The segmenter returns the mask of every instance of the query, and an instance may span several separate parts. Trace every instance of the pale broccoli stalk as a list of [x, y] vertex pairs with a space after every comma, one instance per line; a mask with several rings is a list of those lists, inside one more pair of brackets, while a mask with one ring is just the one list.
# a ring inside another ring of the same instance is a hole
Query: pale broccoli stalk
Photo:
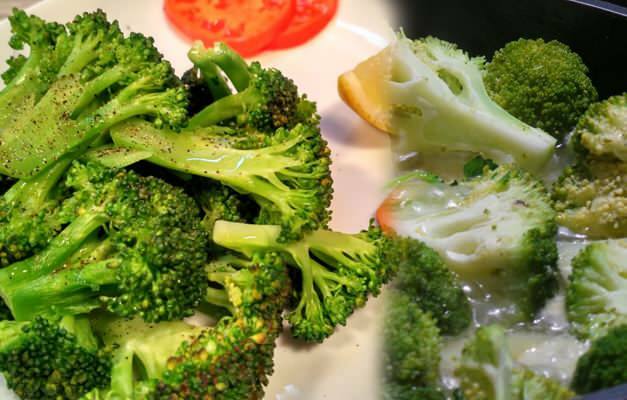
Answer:
[[542, 130], [534, 128], [515, 118], [494, 102], [487, 94], [483, 79], [483, 58], [472, 58], [452, 44], [432, 37], [412, 41], [401, 35], [393, 44], [340, 78], [340, 92], [344, 98], [358, 113], [378, 127], [399, 137], [400, 147], [404, 152], [415, 151], [430, 153], [446, 151], [458, 151], [479, 153], [501, 164], [514, 162], [528, 170], [539, 170], [551, 158], [556, 140]]

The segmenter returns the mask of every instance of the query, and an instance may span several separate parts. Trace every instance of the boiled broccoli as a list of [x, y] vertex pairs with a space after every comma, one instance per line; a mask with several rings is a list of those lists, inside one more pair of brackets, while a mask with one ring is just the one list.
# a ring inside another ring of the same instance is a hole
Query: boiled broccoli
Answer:
[[436, 321], [441, 334], [452, 335], [459, 334], [470, 325], [472, 318], [472, 311], [470, 303], [459, 283], [457, 277], [446, 265], [438, 253], [423, 243], [413, 239], [403, 239], [398, 242], [403, 247], [401, 251], [406, 261], [400, 264], [395, 284], [396, 287], [406, 293], [420, 309], [431, 314]]
[[106, 398], [169, 399], [177, 398], [194, 399], [261, 399], [267, 380], [273, 369], [273, 355], [276, 339], [281, 329], [281, 314], [288, 298], [290, 287], [286, 266], [279, 255], [272, 253], [256, 253], [248, 259], [231, 254], [214, 261], [205, 267], [210, 287], [204, 298], [205, 302], [224, 309], [227, 315], [220, 315], [217, 325], [210, 327], [194, 327], [182, 322], [163, 322], [156, 324], [147, 324], [140, 320], [124, 320], [107, 316], [99, 316], [96, 328], [107, 346], [116, 348], [113, 358], [110, 387], [104, 390], [97, 390], [87, 396], [86, 400]]
[[213, 241], [223, 247], [246, 254], [268, 250], [280, 252], [287, 258], [287, 262], [299, 272], [299, 281], [295, 286], [298, 305], [287, 315], [294, 336], [309, 341], [321, 341], [332, 334], [337, 325], [343, 325], [356, 308], [364, 305], [370, 294], [378, 294], [382, 284], [388, 281], [402, 260], [402, 256], [398, 251], [399, 247], [394, 239], [386, 237], [380, 230], [374, 227], [357, 234], [346, 234], [324, 230], [317, 230], [305, 236], [300, 242], [280, 243], [280, 227], [273, 225], [252, 225], [218, 220], [213, 229]]
[[504, 298], [513, 300], [522, 319], [530, 320], [558, 290], [557, 258], [555, 213], [551, 207], [551, 203], [543, 184], [526, 173], [516, 169], [502, 166], [494, 170], [487, 169], [482, 176], [448, 184], [428, 173], [418, 172], [406, 177], [399, 184], [381, 207], [377, 215], [380, 224], [402, 236], [408, 236], [423, 241], [440, 254], [446, 264], [464, 280], [479, 281], [494, 294]]
[[[184, 90], [169, 64], [154, 47], [153, 40], [136, 33], [123, 37], [117, 22], [108, 22], [104, 13], [100, 11], [82, 14], [64, 26], [46, 23], [21, 11], [15, 11], [10, 20], [14, 34], [11, 43], [17, 50], [28, 44], [31, 50], [25, 61], [11, 64], [15, 71], [4, 76], [12, 79], [0, 93], [0, 106], [6, 105], [3, 115], [7, 113], [14, 116], [3, 121], [0, 131], [0, 173], [17, 178], [32, 177], [68, 152], [85, 147], [102, 135], [112, 126], [129, 118], [141, 116], [152, 120], [155, 126], [170, 125], [175, 128], [184, 123], [186, 118], [186, 98]], [[15, 107], [16, 98], [25, 103], [22, 107]]]
[[95, 388], [103, 388], [108, 386], [111, 363], [107, 350], [99, 347], [91, 329], [90, 322], [84, 317], [67, 317], [49, 320], [36, 316], [32, 321], [23, 322], [5, 321], [0, 322], [0, 370], [7, 380], [9, 387], [24, 400], [38, 400], [77, 399]]
[[558, 180], [553, 184], [552, 195], [557, 216], [557, 222], [575, 232], [583, 234], [592, 239], [618, 238], [627, 236], [627, 192], [625, 188], [627, 180], [627, 163], [595, 160], [591, 159], [584, 159], [571, 166], [566, 168]]
[[493, 59], [487, 66], [484, 80], [489, 95], [503, 108], [517, 118], [534, 127], [539, 128], [559, 139], [572, 130], [581, 116], [592, 102], [597, 100], [597, 92], [587, 74], [588, 70], [580, 57], [564, 44], [555, 40], [547, 42], [541, 39], [520, 39], [509, 43], [495, 53]]
[[[439, 366], [441, 358], [440, 353], [442, 346], [440, 335], [436, 320], [428, 312], [424, 312], [411, 296], [399, 290], [390, 290], [386, 295], [386, 311], [383, 326], [384, 347], [383, 352], [383, 360], [385, 384], [384, 389], [388, 397], [393, 398], [393, 394], [398, 395], [404, 392], [418, 392], [424, 395], [431, 391], [435, 397], [439, 392], [440, 381]], [[409, 398], [407, 395], [400, 398]]]
[[259, 136], [255, 135], [242, 136], [226, 133], [223, 127], [203, 127], [178, 133], [157, 128], [143, 121], [133, 121], [117, 126], [112, 130], [111, 135], [116, 145], [132, 149], [150, 152], [149, 162], [174, 170], [211, 179], [228, 186], [240, 193], [249, 195], [259, 204], [260, 213], [255, 222], [262, 224], [277, 224], [283, 226], [281, 240], [287, 241], [298, 239], [306, 232], [325, 227], [329, 219], [328, 209], [332, 194], [332, 181], [330, 173], [330, 152], [318, 128], [310, 125], [298, 125], [290, 130], [281, 128], [272, 135]]
[[627, 162], [627, 93], [611, 97], [608, 99], [591, 105], [579, 121], [574, 132], [572, 139], [575, 149], [581, 154], [593, 157], [601, 157], [606, 159]]
[[605, 335], [593, 341], [591, 346], [587, 353], [580, 357], [577, 363], [573, 379], [571, 384], [574, 390], [578, 393], [583, 394], [627, 383], [627, 325], [621, 325], [613, 328]]
[[627, 238], [594, 242], [585, 247], [572, 261], [572, 273], [569, 278], [566, 297], [567, 314], [574, 332], [580, 339], [603, 336], [611, 327], [627, 324], [627, 268]]
[[400, 149], [405, 153], [412, 151], [436, 154], [443, 151], [468, 152], [479, 153], [501, 164], [516, 163], [529, 170], [539, 170], [552, 156], [556, 140], [548, 134], [517, 119], [502, 108], [488, 96], [483, 79], [485, 61], [481, 58], [471, 58], [453, 44], [431, 37], [411, 41], [401, 34], [396, 41], [381, 52], [340, 77], [339, 86], [341, 95], [359, 114], [378, 128], [398, 136]]
[[190, 315], [204, 293], [203, 268], [207, 256], [206, 235], [200, 225], [199, 211], [193, 199], [184, 194], [182, 190], [153, 177], [141, 177], [130, 171], [109, 169], [93, 164], [83, 164], [75, 162], [68, 173], [65, 184], [75, 191], [62, 205], [65, 214], [73, 215], [71, 222], [56, 236], [52, 238], [48, 246], [31, 257], [0, 270], [0, 294], [17, 320], [27, 320], [42, 313], [63, 315], [84, 313], [103, 306], [122, 316], [139, 316], [148, 321], [168, 320]]
[[465, 400], [571, 400], [575, 394], [563, 387], [557, 382], [535, 373], [524, 367], [516, 365], [513, 361], [508, 342], [504, 329], [496, 325], [488, 325], [478, 329], [473, 337], [464, 346], [460, 363], [455, 372], [456, 377], [460, 380], [460, 384]]

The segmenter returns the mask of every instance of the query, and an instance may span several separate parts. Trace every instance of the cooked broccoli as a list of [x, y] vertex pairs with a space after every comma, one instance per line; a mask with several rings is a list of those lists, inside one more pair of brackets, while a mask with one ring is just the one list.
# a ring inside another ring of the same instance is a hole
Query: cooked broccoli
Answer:
[[603, 336], [611, 327], [627, 324], [627, 263], [627, 239], [612, 240], [595, 242], [588, 245], [572, 260], [572, 273], [569, 278], [566, 299], [567, 313], [573, 331], [580, 339]]
[[539, 128], [559, 139], [572, 130], [580, 117], [592, 102], [597, 100], [597, 92], [587, 74], [588, 70], [581, 58], [566, 45], [555, 40], [547, 42], [541, 39], [520, 39], [509, 43], [495, 53], [493, 59], [487, 66], [484, 80], [489, 95], [503, 108], [517, 118], [534, 127]]
[[627, 162], [627, 93], [611, 97], [608, 99], [591, 105], [579, 121], [574, 132], [572, 139], [575, 148], [580, 154], [587, 155], [594, 157], [602, 157], [610, 160], [615, 159], [623, 162]]
[[620, 325], [612, 329], [605, 335], [593, 341], [591, 346], [587, 353], [579, 358], [571, 385], [577, 393], [583, 394], [627, 383], [627, 325]]
[[[441, 358], [440, 353], [442, 345], [436, 320], [428, 312], [424, 312], [412, 297], [399, 290], [391, 290], [386, 293], [386, 311], [383, 326], [384, 347], [383, 354], [383, 360], [385, 383], [384, 391], [404, 392], [405, 391], [412, 392], [411, 388], [425, 392], [438, 392], [440, 384], [439, 366]], [[387, 397], [392, 397], [390, 392]]]
[[591, 239], [619, 238], [627, 236], [627, 193], [625, 189], [627, 181], [627, 163], [584, 159], [573, 166], [567, 167], [552, 189], [552, 196], [557, 214], [557, 222], [575, 232], [587, 235]]
[[122, 316], [140, 316], [147, 321], [168, 320], [190, 315], [204, 293], [203, 268], [207, 255], [206, 236], [200, 225], [199, 211], [195, 202], [181, 190], [153, 177], [141, 177], [130, 171], [109, 169], [93, 164], [74, 163], [66, 179], [66, 184], [76, 192], [63, 203], [64, 212], [74, 216], [71, 222], [42, 250], [31, 257], [0, 270], [0, 294], [17, 320], [27, 320], [42, 313], [52, 313], [61, 315], [85, 313], [102, 306]]
[[399, 235], [412, 237], [422, 241], [438, 252], [446, 264], [464, 280], [479, 281], [495, 295], [514, 300], [521, 318], [530, 320], [558, 290], [557, 258], [555, 213], [551, 207], [551, 203], [543, 184], [526, 173], [509, 167], [500, 167], [495, 170], [486, 170], [482, 176], [448, 184], [427, 173], [419, 172], [402, 179], [378, 213], [379, 223], [394, 230]]
[[438, 253], [423, 243], [416, 240], [407, 238], [399, 241], [403, 247], [401, 251], [406, 261], [400, 264], [395, 286], [411, 297], [413, 301], [424, 311], [429, 313], [437, 321], [437, 325], [442, 334], [451, 335], [459, 334], [470, 325], [472, 318], [472, 311], [470, 303], [459, 283], [457, 277], [446, 265]]
[[518, 366], [514, 363], [504, 329], [496, 325], [489, 325], [480, 328], [476, 331], [475, 335], [464, 347], [459, 365], [455, 371], [455, 375], [459, 378], [461, 387], [465, 400], [571, 400], [575, 394], [563, 387], [557, 382], [535, 373], [524, 367]]
[[61, 319], [48, 320], [41, 317], [35, 317], [32, 321], [24, 322], [4, 321], [0, 322], [0, 370], [7, 380], [8, 385], [22, 400], [36, 400], [79, 399], [83, 395], [95, 388], [102, 388], [108, 385], [111, 362], [106, 350], [100, 349], [92, 332], [89, 321], [83, 317], [65, 317]]
[[[136, 33], [123, 37], [117, 22], [109, 23], [103, 11], [81, 14], [65, 26], [47, 24], [36, 17], [27, 16], [23, 11], [15, 11], [11, 19], [14, 35], [10, 43], [19, 50], [26, 44], [32, 49], [27, 59], [11, 66], [18, 70], [9, 74], [7, 78], [14, 77], [0, 93], [0, 107], [6, 103], [5, 113], [16, 115], [4, 120], [0, 132], [0, 172], [16, 178], [27, 178], [33, 176], [71, 150], [83, 148], [108, 130], [111, 126], [130, 118], [140, 116], [151, 119], [155, 126], [170, 125], [175, 128], [184, 123], [186, 118], [186, 94], [170, 65], [154, 47], [153, 40]], [[22, 107], [13, 105], [16, 98], [26, 103]]]
[[216, 244], [248, 255], [258, 251], [276, 251], [286, 255], [288, 264], [300, 271], [300, 283], [296, 284], [298, 305], [287, 315], [294, 336], [309, 341], [321, 341], [332, 334], [337, 325], [344, 325], [348, 316], [357, 308], [364, 305], [369, 295], [379, 293], [382, 284], [388, 281], [397, 268], [403, 256], [398, 252], [397, 241], [382, 234], [380, 230], [374, 227], [357, 234], [346, 234], [324, 230], [317, 230], [305, 236], [300, 242], [280, 243], [280, 227], [273, 225], [252, 225], [218, 220], [213, 229], [213, 240]]
[[434, 153], [445, 151], [458, 151], [478, 153], [501, 164], [516, 163], [529, 170], [539, 170], [552, 156], [556, 140], [548, 134], [517, 119], [504, 110], [488, 96], [483, 79], [484, 59], [472, 58], [453, 44], [431, 37], [412, 41], [401, 35], [396, 41], [377, 55], [362, 63], [352, 71], [341, 76], [339, 84], [341, 96], [361, 115], [380, 129], [398, 136], [401, 150], [405, 153], [411, 151]]
[[119, 146], [152, 153], [148, 161], [166, 168], [212, 179], [250, 196], [259, 204], [260, 214], [255, 222], [262, 224], [277, 224], [283, 226], [281, 240], [287, 241], [301, 238], [302, 233], [326, 226], [329, 219], [328, 209], [332, 194], [332, 181], [330, 173], [330, 152], [317, 127], [306, 125], [298, 125], [290, 130], [281, 128], [272, 135], [254, 135], [242, 136], [225, 133], [225, 127], [203, 127], [178, 133], [154, 127], [146, 122], [137, 120], [117, 126], [110, 132], [114, 142]]
[[102, 336], [106, 345], [117, 348], [115, 352], [110, 387], [90, 394], [86, 399], [114, 398], [161, 399], [183, 398], [188, 399], [262, 399], [267, 378], [273, 369], [273, 353], [276, 339], [281, 329], [281, 312], [287, 300], [290, 288], [286, 267], [281, 258], [275, 253], [255, 253], [249, 260], [233, 255], [224, 256], [206, 266], [207, 277], [211, 285], [203, 301], [227, 310], [227, 315], [220, 318], [216, 326], [207, 328], [190, 326], [183, 322], [164, 322], [157, 324], [147, 324], [140, 320], [124, 320], [108, 317], [99, 317], [96, 329]]
[[413, 386], [415, 385], [394, 382], [385, 382], [383, 386], [383, 392], [381, 398], [384, 400], [444, 400], [447, 398], [443, 391], [439, 388], [434, 388], [430, 387], [426, 388]]

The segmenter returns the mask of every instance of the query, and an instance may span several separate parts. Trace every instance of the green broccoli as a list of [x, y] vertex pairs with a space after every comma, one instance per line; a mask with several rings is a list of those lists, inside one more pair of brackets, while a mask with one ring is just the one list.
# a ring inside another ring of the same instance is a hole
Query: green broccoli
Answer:
[[381, 52], [340, 77], [339, 86], [342, 97], [362, 116], [377, 127], [398, 137], [398, 146], [402, 153], [417, 152], [428, 154], [437, 154], [443, 152], [467, 152], [478, 153], [500, 164], [516, 163], [525, 169], [538, 171], [551, 159], [556, 142], [554, 138], [540, 129], [534, 128], [517, 119], [502, 108], [488, 96], [484, 81], [484, 58], [471, 58], [454, 44], [431, 37], [411, 41], [401, 34], [396, 41]]
[[[163, 59], [150, 38], [134, 33], [124, 38], [116, 21], [110, 24], [102, 10], [77, 16], [73, 21], [64, 26], [46, 23], [21, 11], [15, 11], [11, 19], [14, 35], [10, 43], [17, 49], [27, 45], [32, 49], [26, 60], [11, 63], [15, 71], [5, 75], [6, 79], [14, 77], [0, 93], [0, 108], [5, 104], [5, 112], [14, 115], [1, 121], [0, 138], [0, 173], [17, 178], [32, 177], [68, 152], [86, 147], [114, 125], [130, 118], [141, 116], [152, 120], [155, 126], [170, 125], [175, 128], [184, 123], [186, 118], [186, 96], [169, 63]], [[21, 107], [14, 104], [16, 98], [26, 103]]]
[[403, 247], [401, 251], [406, 261], [401, 263], [395, 283], [396, 287], [405, 293], [424, 311], [429, 313], [437, 321], [437, 325], [442, 334], [451, 335], [459, 334], [471, 324], [472, 318], [472, 311], [470, 303], [459, 283], [457, 277], [446, 265], [438, 253], [423, 243], [416, 240], [407, 238], [400, 241]]
[[191, 128], [180, 133], [156, 128], [144, 121], [138, 120], [119, 125], [112, 130], [111, 135], [116, 145], [136, 150], [150, 152], [149, 162], [174, 170], [211, 179], [230, 187], [240, 193], [249, 195], [259, 204], [260, 213], [255, 222], [262, 224], [277, 224], [283, 226], [281, 240], [287, 241], [299, 239], [303, 233], [327, 226], [329, 218], [328, 210], [332, 194], [332, 181], [330, 173], [330, 152], [318, 128], [310, 125], [298, 125], [290, 130], [281, 128], [272, 135], [255, 135], [241, 136], [228, 133], [228, 128], [212, 127]]
[[566, 45], [555, 40], [547, 42], [543, 40], [520, 39], [509, 43], [495, 53], [493, 59], [487, 66], [484, 80], [489, 95], [502, 107], [517, 118], [534, 127], [539, 128], [559, 139], [571, 131], [590, 104], [597, 100], [597, 92], [587, 74], [588, 70], [581, 58]]
[[515, 365], [510, 350], [505, 331], [502, 327], [495, 325], [489, 325], [480, 328], [476, 331], [475, 336], [468, 341], [464, 347], [459, 365], [455, 371], [456, 377], [460, 380], [460, 384], [465, 400], [571, 400], [575, 395], [555, 381], [533, 372], [526, 368]]
[[573, 166], [566, 168], [558, 180], [553, 184], [552, 195], [558, 223], [577, 233], [584, 234], [589, 238], [594, 239], [621, 238], [627, 236], [627, 193], [625, 186], [627, 179], [627, 163], [595, 160], [591, 159], [583, 159]]
[[383, 360], [385, 383], [384, 390], [389, 397], [393, 397], [391, 392], [412, 392], [411, 388], [426, 393], [430, 391], [435, 395], [439, 391], [440, 381], [439, 365], [441, 358], [440, 353], [442, 346], [440, 335], [436, 320], [428, 312], [424, 312], [412, 297], [399, 290], [391, 290], [386, 293], [386, 310], [383, 328], [384, 345]]
[[107, 398], [170, 399], [174, 398], [197, 399], [261, 399], [268, 376], [272, 373], [275, 342], [281, 329], [281, 313], [288, 299], [290, 287], [286, 266], [280, 256], [274, 253], [255, 253], [249, 260], [233, 254], [225, 255], [207, 265], [206, 270], [209, 286], [204, 301], [226, 311], [214, 327], [194, 327], [182, 322], [163, 322], [156, 324], [147, 324], [140, 320], [124, 320], [110, 316], [99, 316], [95, 327], [107, 346], [114, 349], [110, 388], [94, 391], [85, 400]]
[[381, 398], [384, 400], [445, 400], [447, 397], [441, 389], [429, 387], [427, 388], [419, 387], [409, 384], [394, 382], [385, 382], [383, 386], [383, 392]]
[[599, 338], [592, 342], [590, 349], [582, 356], [578, 360], [571, 386], [578, 393], [583, 394], [627, 383], [627, 325], [622, 325], [612, 328], [606, 335]]
[[567, 314], [574, 332], [580, 339], [603, 336], [610, 329], [615, 326], [627, 324], [627, 263], [627, 238], [594, 242], [585, 247], [572, 261], [572, 273], [569, 278], [566, 297]]
[[103, 388], [108, 385], [111, 362], [106, 349], [100, 349], [92, 332], [89, 321], [83, 317], [66, 317], [59, 319], [49, 320], [36, 316], [32, 321], [24, 322], [4, 321], [0, 322], [0, 370], [7, 380], [8, 385], [22, 400], [36, 400], [79, 399], [83, 395], [95, 388]]
[[613, 159], [623, 162], [627, 162], [627, 93], [611, 97], [608, 99], [591, 105], [579, 121], [574, 132], [572, 139], [575, 149], [581, 154], [593, 157], [600, 157], [612, 160]]
[[218, 220], [213, 229], [213, 241], [220, 246], [249, 255], [259, 251], [276, 251], [282, 253], [287, 259], [288, 264], [300, 272], [299, 279], [295, 285], [298, 304], [287, 315], [294, 336], [309, 341], [321, 341], [332, 334], [337, 325], [343, 325], [355, 309], [364, 305], [370, 294], [378, 295], [382, 285], [389, 280], [402, 260], [396, 240], [387, 237], [378, 229], [374, 227], [357, 234], [346, 234], [324, 230], [317, 230], [305, 236], [300, 242], [280, 243], [280, 227], [273, 225], [252, 225]]
[[169, 320], [189, 315], [200, 300], [205, 289], [202, 267], [207, 257], [207, 238], [200, 224], [199, 211], [195, 202], [181, 190], [153, 177], [141, 177], [131, 171], [107, 169], [96, 164], [83, 164], [75, 162], [68, 172], [65, 184], [75, 192], [62, 204], [63, 212], [73, 217], [70, 223], [56, 236], [52, 238], [48, 246], [31, 257], [0, 270], [0, 294], [17, 320], [27, 320], [44, 312], [61, 315], [85, 313], [103, 306], [122, 316], [140, 316], [147, 321]]
[[517, 307], [520, 318], [530, 320], [558, 290], [558, 283], [555, 213], [543, 184], [528, 174], [519, 170], [503, 166], [493, 170], [487, 169], [481, 176], [449, 184], [432, 175], [420, 171], [402, 179], [377, 214], [380, 225], [390, 228], [400, 235], [411, 237], [422, 241], [438, 252], [446, 264], [465, 281], [479, 281], [495, 295], [505, 299], [511, 299]]

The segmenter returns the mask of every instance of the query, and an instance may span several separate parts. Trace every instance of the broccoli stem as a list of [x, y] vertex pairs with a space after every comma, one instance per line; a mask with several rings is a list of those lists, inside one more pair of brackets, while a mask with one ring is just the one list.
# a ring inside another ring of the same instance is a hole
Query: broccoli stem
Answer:
[[229, 96], [224, 97], [214, 102], [190, 118], [188, 126], [192, 128], [217, 125], [222, 122], [236, 117], [244, 112], [248, 108], [253, 106], [261, 101], [258, 93], [255, 89], [251, 88]]
[[214, 100], [217, 100], [227, 96], [231, 95], [231, 91], [226, 81], [215, 63], [204, 57], [205, 50], [203, 44], [195, 44], [188, 53], [188, 57], [200, 71], [201, 75], [212, 95]]
[[242, 91], [249, 87], [250, 81], [250, 74], [248, 65], [242, 57], [236, 52], [231, 49], [225, 44], [221, 42], [215, 44], [213, 48], [205, 49], [202, 42], [196, 42], [190, 51], [188, 55], [191, 61], [202, 71], [201, 65], [207, 61], [221, 68], [226, 74], [238, 92]]

